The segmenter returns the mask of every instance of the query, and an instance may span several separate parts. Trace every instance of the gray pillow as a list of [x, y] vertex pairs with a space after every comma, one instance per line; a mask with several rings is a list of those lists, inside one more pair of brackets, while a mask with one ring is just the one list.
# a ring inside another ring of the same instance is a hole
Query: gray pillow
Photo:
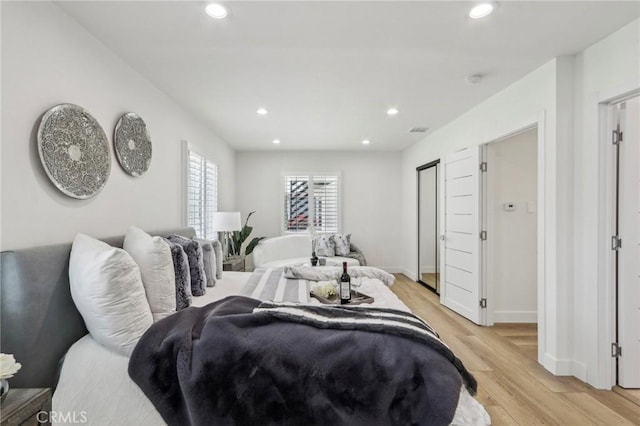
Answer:
[[166, 239], [164, 239], [170, 247], [174, 267], [176, 290], [176, 311], [189, 307], [192, 301], [191, 284], [189, 265], [188, 258], [182, 246]]
[[320, 235], [315, 240], [315, 252], [317, 256], [328, 257], [335, 257], [335, 246], [331, 235]]
[[166, 237], [170, 241], [181, 245], [187, 255], [189, 264], [191, 283], [191, 291], [193, 296], [203, 296], [206, 292], [206, 277], [204, 269], [203, 252], [199, 242], [185, 237], [174, 234], [172, 234]]
[[351, 234], [334, 234], [332, 237], [332, 241], [334, 242], [335, 250], [335, 255], [344, 257], [349, 255], [351, 251], [350, 240]]
[[214, 287], [216, 282], [216, 256], [211, 242], [207, 240], [198, 238], [194, 238], [195, 241], [199, 242], [203, 250], [203, 260], [206, 279], [206, 287]]
[[216, 261], [216, 279], [222, 279], [223, 265], [224, 258], [223, 260], [222, 245], [219, 240], [212, 240], [211, 243], [213, 247], [215, 253]]

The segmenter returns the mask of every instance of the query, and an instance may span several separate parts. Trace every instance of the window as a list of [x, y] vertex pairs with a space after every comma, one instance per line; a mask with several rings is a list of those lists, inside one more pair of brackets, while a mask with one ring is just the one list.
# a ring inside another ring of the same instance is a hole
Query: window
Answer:
[[198, 153], [188, 148], [187, 185], [187, 226], [192, 226], [200, 238], [213, 239], [216, 237], [216, 233], [211, 227], [212, 217], [212, 213], [217, 211], [217, 165]]
[[307, 230], [311, 224], [317, 232], [335, 233], [339, 231], [339, 194], [338, 189], [339, 179], [338, 175], [298, 174], [294, 175], [286, 174], [284, 178], [284, 232], [302, 232]]

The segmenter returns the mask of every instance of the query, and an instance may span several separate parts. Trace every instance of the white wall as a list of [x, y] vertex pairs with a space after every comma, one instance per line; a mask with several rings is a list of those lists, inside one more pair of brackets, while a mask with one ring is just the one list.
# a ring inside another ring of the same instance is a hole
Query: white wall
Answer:
[[405, 272], [415, 278], [415, 238], [416, 226], [415, 167], [465, 147], [473, 147], [496, 139], [535, 121], [535, 116], [543, 117], [538, 156], [540, 174], [538, 184], [545, 196], [538, 200], [538, 209], [544, 221], [538, 223], [539, 240], [544, 236], [544, 246], [539, 246], [544, 266], [538, 270], [539, 280], [545, 284], [538, 289], [539, 332], [544, 338], [540, 342], [540, 361], [553, 373], [573, 375], [597, 387], [611, 387], [610, 346], [606, 339], [611, 330], [611, 317], [599, 310], [599, 302], [608, 303], [607, 272], [600, 262], [610, 243], [605, 221], [608, 203], [604, 195], [608, 189], [603, 182], [607, 145], [600, 121], [599, 103], [640, 88], [640, 39], [640, 23], [636, 20], [575, 56], [556, 58], [405, 150], [402, 157], [403, 191], [403, 247], [407, 250]]
[[[186, 139], [210, 152], [219, 165], [219, 204], [221, 209], [233, 209], [235, 202], [235, 153], [222, 140], [125, 63], [55, 5], [47, 2], [2, 2], [2, 204], [1, 209], [2, 249], [10, 249], [72, 240], [76, 232], [83, 232], [100, 237], [123, 234], [129, 224], [136, 224], [148, 230], [179, 226], [183, 221], [181, 140]], [[111, 143], [114, 126], [121, 114], [131, 111], [138, 113], [146, 122], [153, 140], [153, 160], [147, 173], [139, 178], [131, 178], [121, 169], [113, 152], [111, 174], [104, 189], [94, 198], [82, 201], [69, 198], [57, 190], [45, 175], [37, 153], [35, 134], [41, 115], [52, 106], [66, 102], [78, 104], [86, 109], [99, 121]]]
[[[352, 234], [352, 241], [362, 249], [370, 265], [382, 267], [391, 271], [398, 270], [405, 252], [400, 245], [399, 224], [401, 217], [401, 199], [399, 189], [401, 185], [399, 152], [299, 152], [278, 150], [273, 152], [237, 152], [236, 183], [237, 205], [244, 219], [249, 211], [257, 211], [251, 219], [254, 230], [252, 236], [276, 236], [281, 234], [282, 176], [282, 172], [341, 172], [342, 210], [341, 232]], [[415, 188], [415, 167], [413, 176]]]
[[[537, 322], [537, 216], [536, 212], [537, 188], [537, 130], [533, 129], [495, 143], [488, 145], [488, 190], [487, 195], [488, 233], [491, 237], [487, 240], [488, 246], [489, 281], [493, 287], [494, 298], [488, 307], [493, 310], [493, 322]], [[513, 203], [516, 209], [510, 212], [504, 209], [504, 203]]]
[[585, 379], [596, 387], [611, 387], [611, 359], [608, 354], [610, 341], [607, 337], [612, 325], [611, 317], [598, 310], [599, 303], [610, 303], [610, 289], [606, 289], [607, 283], [606, 269], [601, 252], [610, 253], [611, 229], [607, 229], [607, 212], [612, 204], [605, 196], [608, 190], [604, 180], [607, 171], [606, 154], [610, 147], [607, 134], [602, 136], [600, 132], [604, 130], [599, 118], [599, 103], [640, 88], [640, 22], [636, 20], [610, 36], [590, 47], [575, 57], [575, 166], [573, 198], [575, 213], [572, 226], [575, 237], [574, 266], [576, 289], [573, 302], [575, 317], [572, 332], [575, 341], [574, 350], [576, 359], [586, 366]]
[[559, 154], [558, 146], [570, 144], [571, 140], [557, 137], [563, 134], [556, 124], [558, 99], [557, 75], [567, 73], [567, 58], [558, 58], [549, 62], [443, 127], [438, 129], [421, 141], [403, 151], [402, 160], [403, 186], [402, 201], [403, 221], [403, 246], [408, 254], [404, 257], [406, 274], [415, 278], [416, 265], [415, 244], [416, 224], [415, 167], [466, 147], [476, 149], [481, 144], [493, 141], [540, 121], [539, 133], [543, 142], [539, 146], [538, 159], [544, 179], [539, 182], [544, 197], [538, 200], [538, 208], [544, 220], [544, 227], [539, 226], [539, 240], [543, 238], [545, 255], [538, 274], [545, 282], [545, 286], [539, 286], [538, 309], [540, 314], [539, 331], [542, 337], [539, 347], [539, 358], [549, 370], [558, 374], [571, 374], [572, 367], [570, 335], [571, 313], [566, 307], [570, 306], [567, 294], [571, 292], [571, 282], [563, 279], [563, 268], [569, 268], [567, 259], [558, 258], [558, 247], [566, 245], [570, 223], [561, 222], [566, 219], [558, 215], [558, 191], [572, 175], [572, 163]]

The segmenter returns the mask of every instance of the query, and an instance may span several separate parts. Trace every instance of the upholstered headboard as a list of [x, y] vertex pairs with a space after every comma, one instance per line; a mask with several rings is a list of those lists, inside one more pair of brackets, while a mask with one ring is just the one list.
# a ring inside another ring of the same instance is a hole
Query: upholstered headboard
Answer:
[[[71, 297], [68, 273], [69, 259], [71, 243], [0, 252], [0, 351], [13, 354], [22, 365], [22, 369], [11, 380], [11, 388], [53, 387], [57, 376], [59, 363], [72, 344], [87, 333], [84, 322]], [[174, 233], [190, 237], [196, 236], [193, 228], [180, 228], [150, 233], [154, 235], [166, 235]], [[114, 246], [122, 247], [124, 237], [115, 237], [102, 240]]]

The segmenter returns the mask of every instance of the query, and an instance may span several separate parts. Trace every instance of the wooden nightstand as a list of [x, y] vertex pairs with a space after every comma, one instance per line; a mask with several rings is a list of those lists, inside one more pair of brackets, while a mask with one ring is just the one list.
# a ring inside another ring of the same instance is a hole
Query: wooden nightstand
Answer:
[[244, 272], [245, 270], [245, 257], [243, 256], [239, 256], [241, 257], [237, 257], [226, 260], [223, 263], [223, 271], [235, 271]]
[[[31, 426], [46, 425], [50, 425], [51, 399], [51, 390], [47, 388], [36, 388], [32, 389], [9, 389], [6, 400], [2, 402], [0, 409], [1, 426], [26, 425]], [[41, 411], [43, 413], [38, 415]]]

